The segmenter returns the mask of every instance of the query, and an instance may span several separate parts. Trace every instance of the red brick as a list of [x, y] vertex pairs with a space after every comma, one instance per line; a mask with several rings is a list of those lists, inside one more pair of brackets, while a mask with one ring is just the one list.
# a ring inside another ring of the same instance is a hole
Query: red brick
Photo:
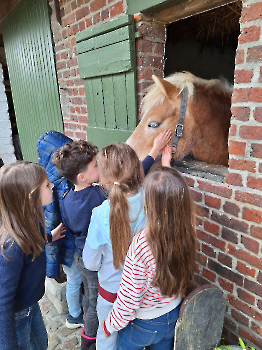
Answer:
[[103, 21], [108, 18], [109, 18], [109, 11], [110, 10], [106, 9], [102, 11], [101, 12], [101, 20]]
[[245, 156], [246, 144], [245, 142], [241, 142], [229, 140], [228, 142], [228, 146], [229, 154], [234, 155], [236, 155]]
[[247, 27], [242, 29], [241, 33], [238, 39], [239, 44], [245, 44], [243, 43], [258, 41], [260, 36], [260, 27], [254, 25], [254, 26]]
[[71, 103], [75, 105], [82, 105], [83, 103], [83, 98], [79, 97], [73, 97], [75, 98], [71, 98]]
[[[252, 293], [260, 297], [262, 297], [262, 285], [255, 282], [251, 281], [247, 279], [245, 279], [244, 284], [245, 289], [249, 290]], [[261, 316], [262, 318], [262, 315]]]
[[239, 120], [242, 121], [247, 121], [249, 120], [250, 112], [250, 108], [248, 107], [231, 107], [231, 111], [233, 115], [233, 119]]
[[190, 189], [190, 192], [194, 201], [197, 202], [202, 202], [202, 193], [194, 190], [192, 189]]
[[123, 13], [123, 3], [124, 2], [120, 1], [114, 5], [110, 7], [109, 12], [110, 10], [110, 16], [111, 18], [116, 16], [122, 13]]
[[71, 2], [71, 11], [74, 11], [76, 8], [76, 4], [77, 6], [76, 0], [75, 0]]
[[243, 83], [247, 83], [251, 82], [251, 80], [253, 76], [253, 71], [247, 70], [241, 69], [243, 70], [235, 70], [235, 83], [238, 84]]
[[104, 7], [106, 4], [106, 0], [94, 0], [94, 1], [90, 3], [90, 10], [92, 13], [97, 11]]
[[202, 224], [202, 219], [198, 217], [195, 218], [196, 224], [196, 226], [201, 226]]
[[242, 274], [247, 276], [254, 277], [255, 277], [256, 270], [248, 267], [243, 263], [239, 261], [237, 261], [237, 263], [236, 270]]
[[[258, 175], [256, 176], [258, 177], [252, 176], [248, 176], [247, 179], [247, 187], [249, 187], [253, 189], [256, 189], [262, 191], [262, 177]], [[257, 196], [261, 198], [262, 201], [262, 196]], [[261, 205], [260, 203], [259, 205]]]
[[63, 27], [65, 27], [74, 23], [75, 21], [75, 13], [71, 13], [71, 14], [63, 18], [62, 23]]
[[196, 255], [196, 261], [200, 263], [201, 265], [206, 266], [207, 261], [207, 257], [204, 255], [197, 252]]
[[207, 279], [211, 282], [214, 282], [216, 278], [216, 277], [215, 273], [212, 272], [204, 268], [203, 267], [202, 276]]
[[[252, 193], [239, 191], [237, 190], [235, 193], [235, 200], [239, 201], [243, 203], [246, 203], [260, 207], [262, 207], [262, 195], [260, 195]], [[250, 177], [249, 175], [248, 179]], [[249, 187], [251, 187], [250, 185]]]
[[247, 303], [251, 305], [254, 305], [255, 301], [255, 297], [245, 291], [245, 290], [239, 288], [238, 287], [237, 292], [239, 299], [240, 299]]
[[[252, 335], [251, 334], [249, 330], [249, 332], [244, 329], [240, 327], [239, 328], [238, 332], [240, 337], [244, 340], [247, 339], [247, 340], [260, 348], [262, 348], [262, 342], [261, 338], [259, 339], [255, 337]], [[246, 342], [247, 344], [247, 341]]]
[[232, 169], [244, 171], [255, 172], [256, 170], [256, 162], [252, 161], [245, 160], [239, 159], [229, 159], [229, 165], [230, 169]]
[[249, 101], [250, 89], [251, 88], [239, 88], [241, 89], [234, 88], [232, 98], [232, 103], [243, 102], [247, 102]]
[[225, 251], [225, 242], [224, 242], [221, 240], [216, 238], [209, 234], [202, 232], [204, 231], [198, 230], [197, 231], [197, 235], [198, 239], [199, 239], [204, 242], [208, 244], [210, 244], [215, 247], [221, 250], [221, 251]]
[[194, 281], [198, 284], [197, 285], [201, 286], [207, 284], [211, 284], [209, 281], [198, 275], [195, 275], [194, 277]]
[[243, 209], [242, 214], [242, 218], [245, 220], [253, 222], [260, 224], [262, 223], [262, 212], [254, 209], [244, 208]]
[[203, 243], [202, 246], [202, 250], [203, 254], [205, 254], [207, 256], [214, 258], [216, 257], [216, 253], [213, 248], [208, 246]]
[[87, 124], [88, 118], [87, 120], [87, 116], [83, 116], [81, 114], [78, 118], [78, 121], [81, 123]]
[[244, 236], [242, 236], [241, 241], [241, 242], [247, 250], [251, 251], [256, 254], [260, 253], [259, 252], [259, 243], [255, 240], [251, 238]]
[[262, 240], [262, 227], [252, 226], [250, 228], [250, 232], [251, 236], [252, 236], [261, 240]]
[[233, 243], [238, 244], [238, 234], [233, 231], [230, 230], [224, 227], [222, 229], [222, 238], [228, 241]]
[[218, 209], [220, 209], [221, 204], [221, 200], [218, 198], [213, 197], [208, 195], [205, 195], [205, 204], [208, 206]]
[[235, 308], [242, 312], [248, 316], [252, 317], [255, 320], [261, 322], [262, 320], [262, 313], [257, 312], [256, 310], [240, 300], [231, 295], [228, 295], [228, 300], [231, 305]]
[[222, 215], [217, 213], [218, 212], [213, 211], [211, 215], [210, 219], [222, 225], [232, 229], [235, 230], [245, 233], [249, 232], [248, 231], [249, 226], [248, 224], [244, 222], [233, 218], [229, 218], [227, 215], [223, 214]]
[[244, 63], [244, 50], [242, 49], [238, 49], [236, 50], [235, 63], [236, 65]]
[[221, 276], [232, 282], [238, 284], [236, 285], [242, 286], [243, 282], [243, 277], [240, 275], [234, 272], [230, 269], [226, 267], [219, 264], [211, 259], [208, 259], [208, 268], [215, 272]]
[[249, 326], [249, 319], [245, 316], [239, 312], [234, 309], [232, 309], [231, 312], [231, 316], [239, 323], [247, 327]]
[[87, 107], [85, 106], [81, 106], [81, 113], [83, 114], [87, 114]]
[[250, 155], [251, 157], [262, 158], [262, 144], [260, 144], [252, 143], [251, 146], [251, 150]]
[[235, 331], [236, 329], [236, 325], [232, 320], [225, 316], [224, 321], [225, 326]]
[[234, 284], [220, 277], [218, 277], [218, 280], [219, 284], [222, 288], [230, 293], [232, 293], [233, 292]]
[[226, 183], [231, 185], [238, 186], [242, 186], [242, 176], [240, 174], [236, 173], [229, 172], [226, 177], [225, 180]]
[[93, 26], [94, 25], [100, 22], [101, 20], [101, 14], [102, 13], [98, 12], [94, 15], [93, 14], [92, 21]]
[[228, 188], [225, 186], [214, 186], [208, 182], [203, 182], [205, 181], [198, 180], [198, 186], [201, 191], [209, 192], [225, 198], [230, 198], [232, 194], [232, 190]]
[[258, 334], [261, 338], [262, 336], [262, 327], [258, 325], [253, 322], [251, 324], [251, 330]]
[[223, 210], [227, 213], [228, 213], [237, 217], [240, 210], [239, 206], [237, 204], [226, 201], [224, 205], [223, 206]]
[[231, 137], [236, 136], [237, 128], [238, 127], [234, 124], [231, 124], [230, 128], [229, 129], [229, 136]]
[[65, 135], [71, 138], [74, 138], [74, 133], [70, 130], [65, 130]]
[[86, 133], [84, 132], [75, 132], [75, 135], [76, 139], [82, 140], [86, 140]]
[[262, 284], [262, 272], [260, 271], [257, 277], [257, 282], [261, 284]]
[[253, 3], [249, 4], [243, 8], [241, 15], [240, 22], [243, 23], [251, 21], [256, 20], [262, 17], [262, 3], [260, 2], [256, 3]]
[[262, 162], [261, 164], [260, 162], [258, 171], [261, 173], [262, 173]]
[[262, 123], [262, 107], [256, 107], [253, 113], [253, 116], [255, 120]]
[[80, 19], [85, 17], [90, 14], [89, 6], [87, 5], [82, 7], [76, 11], [76, 20], [80, 20]]
[[86, 23], [84, 19], [83, 21], [79, 22], [78, 26], [79, 24], [79, 30], [81, 31], [85, 30], [86, 26]]
[[222, 263], [224, 265], [230, 267], [228, 268], [232, 268], [232, 257], [229, 256], [220, 252], [219, 251], [218, 261]]
[[86, 20], [85, 18], [85, 24], [86, 28], [90, 27], [92, 24], [92, 22], [91, 18], [87, 18]]
[[217, 236], [218, 236], [219, 232], [219, 228], [220, 230], [219, 226], [206, 220], [204, 222], [204, 229], [209, 232]]
[[209, 215], [209, 209], [206, 207], [196, 204], [195, 207], [195, 211], [196, 215], [203, 217], [207, 217], [208, 219]]
[[262, 58], [262, 46], [256, 46], [254, 47], [248, 48], [247, 53], [247, 59], [246, 57], [247, 62], [261, 62]]
[[190, 187], [194, 187], [195, 181], [195, 180], [191, 178], [184, 175], [183, 176], [186, 181], [188, 186]]
[[84, 5], [85, 1], [83, 0], [77, 0], [76, 4], [78, 8], [79, 7], [80, 7]]
[[258, 300], [257, 306], [261, 311], [262, 309], [262, 300]]
[[[258, 258], [251, 254], [241, 249], [237, 249], [237, 248], [229, 244], [228, 247], [228, 254], [232, 255], [237, 258], [246, 262], [250, 265], [255, 267], [261, 270], [262, 268], [262, 259]], [[262, 292], [262, 287], [261, 289], [261, 294]]]

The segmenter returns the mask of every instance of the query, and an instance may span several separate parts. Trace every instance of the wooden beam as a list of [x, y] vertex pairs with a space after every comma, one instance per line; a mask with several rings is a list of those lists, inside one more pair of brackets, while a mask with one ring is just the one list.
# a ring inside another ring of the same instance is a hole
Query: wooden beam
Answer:
[[1, 0], [0, 9], [0, 24], [2, 21], [8, 14], [21, 0]]
[[199, 13], [207, 11], [215, 8], [221, 6], [231, 3], [236, 1], [228, 0], [212, 0], [208, 1], [202, 0], [189, 0], [187, 1], [159, 12], [151, 14], [151, 19], [157, 21], [168, 24], [187, 17], [195, 15]]

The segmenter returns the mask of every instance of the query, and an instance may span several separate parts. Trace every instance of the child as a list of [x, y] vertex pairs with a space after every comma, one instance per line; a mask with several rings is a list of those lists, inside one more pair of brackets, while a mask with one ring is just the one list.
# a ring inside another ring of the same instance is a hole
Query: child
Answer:
[[[83, 254], [84, 263], [87, 269], [99, 272], [99, 293], [97, 305], [98, 318], [100, 325], [107, 315], [111, 308], [119, 288], [124, 260], [130, 243], [135, 232], [144, 225], [144, 210], [143, 197], [140, 189], [144, 176], [143, 168], [135, 152], [131, 147], [124, 143], [118, 143], [105, 147], [99, 152], [97, 161], [101, 185], [104, 185], [109, 192], [109, 197], [103, 204], [93, 210], [90, 224]], [[111, 350], [115, 349], [117, 333], [106, 339], [101, 328], [99, 326], [97, 336], [97, 350]], [[168, 131], [156, 138], [150, 154], [156, 157], [160, 151], [170, 139], [171, 133]], [[148, 156], [142, 163], [145, 168], [145, 165], [152, 157]]]
[[[38, 302], [44, 294], [44, 284], [46, 272], [46, 258], [44, 249], [47, 239], [45, 232], [45, 224], [42, 207], [52, 202], [52, 184], [48, 182], [44, 168], [37, 164], [23, 161], [2, 166], [0, 173], [0, 242], [1, 246], [0, 267], [0, 348], [6, 350], [31, 349], [45, 350], [47, 346], [47, 335]], [[65, 227], [61, 224], [50, 233], [48, 241], [59, 239]]]
[[195, 235], [193, 206], [190, 194], [185, 180], [176, 170], [168, 167], [163, 167], [147, 175], [143, 186], [145, 197], [145, 208], [146, 226], [134, 238], [126, 257], [120, 286], [115, 303], [106, 320], [102, 325], [106, 336], [111, 337], [119, 331], [116, 350], [138, 350], [150, 345], [150, 350], [172, 350], [174, 341], [174, 327], [179, 314], [180, 303], [193, 276], [195, 263]]
[[[75, 189], [69, 191], [62, 202], [62, 209], [65, 226], [67, 230], [75, 235], [76, 254], [74, 260], [74, 265], [79, 268], [84, 285], [83, 306], [85, 314], [85, 328], [82, 332], [81, 337], [81, 350], [89, 349], [95, 341], [98, 324], [96, 309], [97, 293], [98, 287], [97, 276], [97, 272], [87, 270], [83, 264], [82, 253], [91, 217], [92, 210], [101, 204], [105, 199], [105, 192], [95, 183], [98, 182], [98, 171], [96, 161], [97, 148], [92, 143], [85, 141], [76, 141], [69, 145], [65, 145], [54, 153], [52, 162], [56, 167], [59, 173], [74, 183]], [[143, 162], [144, 169], [147, 173], [153, 163], [155, 158], [159, 153], [166, 143], [170, 141], [171, 133], [168, 129], [166, 132], [159, 135], [156, 139], [150, 154]], [[79, 310], [76, 316], [67, 314], [67, 326], [82, 323], [81, 309], [79, 304]], [[73, 274], [72, 279], [75, 279], [75, 291], [79, 291], [80, 285]], [[79, 300], [79, 293], [77, 292], [74, 299], [75, 305]], [[64, 272], [68, 273], [66, 268]]]

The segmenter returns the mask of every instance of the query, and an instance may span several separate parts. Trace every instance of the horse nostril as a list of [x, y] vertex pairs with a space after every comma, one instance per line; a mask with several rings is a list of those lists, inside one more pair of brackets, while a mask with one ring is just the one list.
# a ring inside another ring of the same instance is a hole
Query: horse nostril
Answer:
[[155, 122], [152, 122], [148, 123], [148, 127], [153, 128], [157, 128], [162, 124], [157, 122], [153, 121]]

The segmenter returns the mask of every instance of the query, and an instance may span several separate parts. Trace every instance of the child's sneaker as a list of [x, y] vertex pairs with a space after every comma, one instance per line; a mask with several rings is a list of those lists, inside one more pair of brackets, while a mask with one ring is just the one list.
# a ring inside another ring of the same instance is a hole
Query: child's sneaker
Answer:
[[75, 318], [73, 317], [68, 313], [66, 317], [66, 324], [67, 328], [72, 329], [74, 329], [85, 326], [84, 325], [83, 322], [83, 312], [81, 312], [79, 316]]

